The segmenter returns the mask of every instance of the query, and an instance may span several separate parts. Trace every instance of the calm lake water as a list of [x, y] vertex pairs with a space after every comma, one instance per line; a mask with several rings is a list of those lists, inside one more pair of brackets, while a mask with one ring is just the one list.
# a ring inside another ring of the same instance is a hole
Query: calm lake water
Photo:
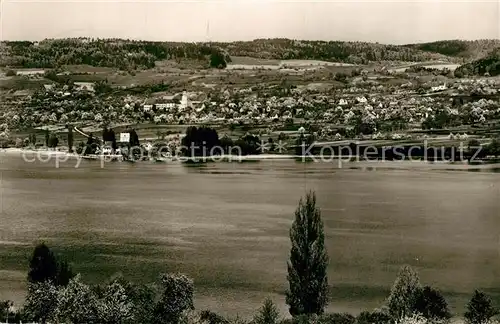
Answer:
[[148, 282], [155, 280], [161, 271], [185, 272], [195, 279], [197, 309], [207, 308], [224, 314], [248, 316], [256, 310], [264, 298], [272, 297], [286, 313], [283, 294], [286, 287], [286, 262], [289, 251], [288, 231], [299, 199], [307, 190], [315, 190], [325, 223], [326, 243], [330, 257], [329, 281], [332, 288], [330, 310], [356, 312], [381, 306], [401, 264], [410, 264], [419, 271], [423, 283], [433, 285], [445, 292], [454, 311], [461, 312], [473, 289], [481, 288], [495, 296], [500, 285], [500, 172], [477, 172], [451, 171], [446, 166], [438, 169], [409, 164], [390, 165], [372, 162], [349, 164], [340, 170], [336, 163], [302, 163], [294, 161], [266, 161], [251, 163], [222, 163], [188, 167], [180, 164], [124, 163], [107, 163], [103, 169], [97, 161], [83, 161], [79, 168], [74, 168], [75, 161], [70, 161], [57, 168], [51, 163], [26, 163], [18, 156], [0, 153], [1, 160], [0, 299], [12, 299], [20, 303], [24, 295], [28, 259], [35, 243], [44, 241], [71, 262], [73, 268], [89, 282], [99, 282], [118, 272], [135, 281]]

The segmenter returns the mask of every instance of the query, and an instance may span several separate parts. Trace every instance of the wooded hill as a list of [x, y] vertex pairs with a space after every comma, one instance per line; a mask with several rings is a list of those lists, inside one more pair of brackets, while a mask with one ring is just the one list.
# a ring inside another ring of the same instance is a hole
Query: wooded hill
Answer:
[[229, 61], [229, 56], [246, 56], [255, 58], [284, 60], [291, 59], [306, 59], [359, 64], [380, 61], [412, 61], [419, 62], [433, 60], [440, 60], [458, 63], [465, 63], [500, 46], [500, 40], [466, 41], [443, 41], [430, 43], [406, 45], [387, 45], [375, 43], [331, 41], [308, 41], [285, 39], [258, 39], [251, 41], [224, 43], [218, 42], [206, 43], [155, 42], [115, 39], [101, 39], [75, 38], [71, 39], [48, 39], [37, 43], [25, 41], [3, 41], [0, 46], [0, 66], [31, 68], [55, 68], [65, 65], [85, 64], [98, 67], [111, 67], [123, 70], [134, 70], [154, 67], [156, 61], [168, 59], [184, 59], [205, 60], [210, 67], [211, 57], [221, 55]]
[[483, 75], [487, 73], [492, 76], [500, 75], [500, 48], [497, 48], [490, 53], [485, 57], [460, 66], [455, 72], [455, 75], [459, 76], [474, 75]]
[[500, 47], [500, 40], [490, 40], [486, 39], [484, 40], [465, 41], [463, 40], [449, 40], [426, 43], [405, 45], [407, 47], [431, 53], [437, 53], [452, 57], [459, 57], [468, 60], [472, 60], [481, 58], [485, 56], [493, 50]]

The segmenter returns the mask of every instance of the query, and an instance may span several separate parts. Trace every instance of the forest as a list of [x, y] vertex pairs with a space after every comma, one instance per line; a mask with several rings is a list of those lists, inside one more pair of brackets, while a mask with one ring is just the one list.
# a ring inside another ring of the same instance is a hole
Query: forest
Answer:
[[[70, 38], [72, 39], [47, 39], [40, 42], [18, 41], [7, 41], [1, 43], [2, 58], [0, 62], [2, 66], [30, 68], [55, 68], [67, 65], [85, 64], [97, 67], [112, 67], [124, 70], [131, 70], [153, 68], [156, 61], [170, 59], [181, 60], [186, 59], [207, 61], [207, 66], [220, 67], [231, 61], [229, 56], [246, 56], [263, 59], [276, 59], [280, 60], [305, 59], [362, 64], [380, 61], [412, 61], [417, 62], [433, 60], [440, 60], [461, 63], [478, 51], [491, 50], [499, 46], [499, 41], [450, 41], [400, 46], [361, 42], [325, 41], [308, 41], [285, 39], [260, 39], [227, 43], [195, 43], [161, 42], [109, 39]], [[224, 56], [225, 62], [218, 60], [215, 64], [213, 57]]]

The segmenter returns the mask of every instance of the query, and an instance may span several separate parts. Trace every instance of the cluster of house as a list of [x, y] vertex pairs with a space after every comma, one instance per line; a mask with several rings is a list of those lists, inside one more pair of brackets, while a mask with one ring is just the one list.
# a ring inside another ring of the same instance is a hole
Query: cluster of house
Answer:
[[[189, 99], [189, 94], [185, 91], [184, 91], [180, 100], [176, 100], [174, 96], [164, 96], [158, 100], [151, 101], [145, 100], [142, 104], [142, 110], [145, 112], [159, 111], [162, 112], [169, 112], [173, 113], [177, 112], [181, 112], [200, 106], [200, 101], [193, 101]], [[204, 109], [204, 102], [202, 106]]]
[[469, 114], [474, 121], [484, 122], [497, 113], [499, 103], [498, 99], [476, 101], [472, 103], [460, 102], [455, 106], [450, 100], [450, 95], [477, 91], [497, 94], [500, 84], [496, 79], [457, 79], [444, 84], [429, 84], [428, 89], [433, 96], [418, 95], [411, 82], [393, 87], [389, 93], [386, 85], [375, 85], [368, 87], [357, 85], [325, 92], [313, 91], [298, 87], [285, 94], [273, 96], [269, 91], [250, 88], [213, 90], [209, 99], [206, 93], [190, 93], [185, 91], [180, 94], [151, 96], [146, 98], [142, 96], [110, 97], [95, 97], [74, 96], [75, 93], [95, 93], [95, 84], [90, 82], [75, 82], [72, 88], [67, 86], [45, 85], [47, 95], [25, 105], [32, 113], [18, 114], [19, 119], [23, 119], [35, 124], [52, 123], [60, 123], [84, 120], [93, 120], [98, 123], [107, 118], [117, 122], [126, 122], [149, 119], [157, 123], [265, 123], [271, 125], [276, 121], [286, 122], [293, 118], [299, 118], [332, 124], [342, 124], [351, 125], [355, 123], [378, 124], [382, 121], [411, 124], [417, 124], [443, 110], [452, 115]]
[[[72, 92], [70, 90], [69, 86], [63, 86], [62, 88], [58, 89], [55, 84], [44, 84], [44, 88], [46, 92], [53, 93], [60, 96], [67, 97], [72, 95]], [[74, 82], [73, 85], [73, 90], [78, 93], [82, 93], [85, 92], [90, 93], [94, 93], [95, 91], [95, 87], [94, 83], [90, 82]]]
[[[420, 123], [440, 109], [446, 108], [452, 113], [459, 113], [457, 108], [452, 107], [451, 93], [441, 96], [433, 97], [414, 95], [409, 97], [406, 93], [400, 93], [396, 91], [389, 95], [368, 91], [363, 95], [339, 91], [336, 95], [313, 95], [293, 93], [285, 97], [262, 98], [249, 91], [241, 98], [241, 90], [233, 90], [239, 94], [239, 100], [234, 100], [232, 93], [224, 90], [221, 102], [191, 101], [188, 93], [184, 92], [181, 100], [160, 100], [155, 103], [142, 104], [142, 109], [153, 114], [155, 122], [228, 122], [262, 122], [285, 121], [291, 118], [297, 118], [314, 119], [326, 122], [349, 123], [361, 113], [362, 121], [368, 123], [383, 120], [398, 120], [407, 124]], [[468, 89], [480, 86], [489, 87], [496, 93], [500, 85], [491, 80], [477, 80], [466, 82], [461, 81], [432, 87], [430, 92], [442, 92], [446, 90], [457, 93], [461, 89]], [[486, 109], [484, 104], [478, 104], [485, 110], [497, 107], [498, 103], [489, 103]], [[480, 115], [487, 117], [488, 113]]]
[[42, 77], [45, 75], [45, 70], [41, 69], [21, 69], [23, 70], [18, 70], [15, 72], [16, 76], [23, 76], [31, 78], [35, 78]]

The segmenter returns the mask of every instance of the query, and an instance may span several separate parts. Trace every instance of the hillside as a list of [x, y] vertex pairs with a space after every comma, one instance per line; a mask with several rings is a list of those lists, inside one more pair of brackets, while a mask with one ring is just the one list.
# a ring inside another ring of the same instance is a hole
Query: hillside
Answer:
[[305, 41], [285, 39], [260, 39], [243, 42], [219, 43], [183, 43], [138, 41], [115, 39], [107, 39], [103, 40], [83, 38], [75, 39], [49, 39], [37, 43], [29, 42], [3, 42], [0, 47], [3, 54], [0, 60], [0, 65], [5, 66], [29, 68], [55, 68], [65, 65], [74, 65], [85, 64], [98, 67], [112, 67], [124, 70], [134, 70], [154, 67], [156, 61], [170, 59], [181, 60], [185, 59], [206, 61], [208, 66], [208, 57], [214, 53], [225, 52], [225, 57], [232, 56], [245, 56], [254, 58], [283, 60], [294, 59], [305, 59], [358, 64], [364, 64], [376, 61], [413, 61], [417, 62], [433, 60], [440, 60], [454, 62], [463, 62], [454, 57], [409, 46], [386, 45], [375, 43], [331, 41]]
[[500, 40], [490, 40], [486, 39], [484, 40], [465, 41], [463, 40], [448, 40], [425, 43], [404, 45], [407, 47], [430, 53], [436, 53], [452, 57], [458, 57], [463, 58], [466, 60], [474, 60], [483, 57], [496, 48], [500, 48]]
[[495, 49], [485, 57], [460, 66], [455, 72], [456, 75], [485, 75], [483, 74], [488, 73], [492, 76], [500, 75], [500, 48]]
[[400, 46], [361, 42], [323, 41], [308, 41], [284, 39], [258, 39], [253, 41], [228, 43], [217, 43], [217, 45], [225, 49], [230, 55], [237, 56], [246, 56], [267, 59], [276, 59], [280, 60], [297, 59], [305, 59], [331, 61], [358, 64], [365, 64], [369, 62], [380, 61], [426, 61], [435, 59], [450, 60], [446, 55], [425, 52], [417, 49]]

